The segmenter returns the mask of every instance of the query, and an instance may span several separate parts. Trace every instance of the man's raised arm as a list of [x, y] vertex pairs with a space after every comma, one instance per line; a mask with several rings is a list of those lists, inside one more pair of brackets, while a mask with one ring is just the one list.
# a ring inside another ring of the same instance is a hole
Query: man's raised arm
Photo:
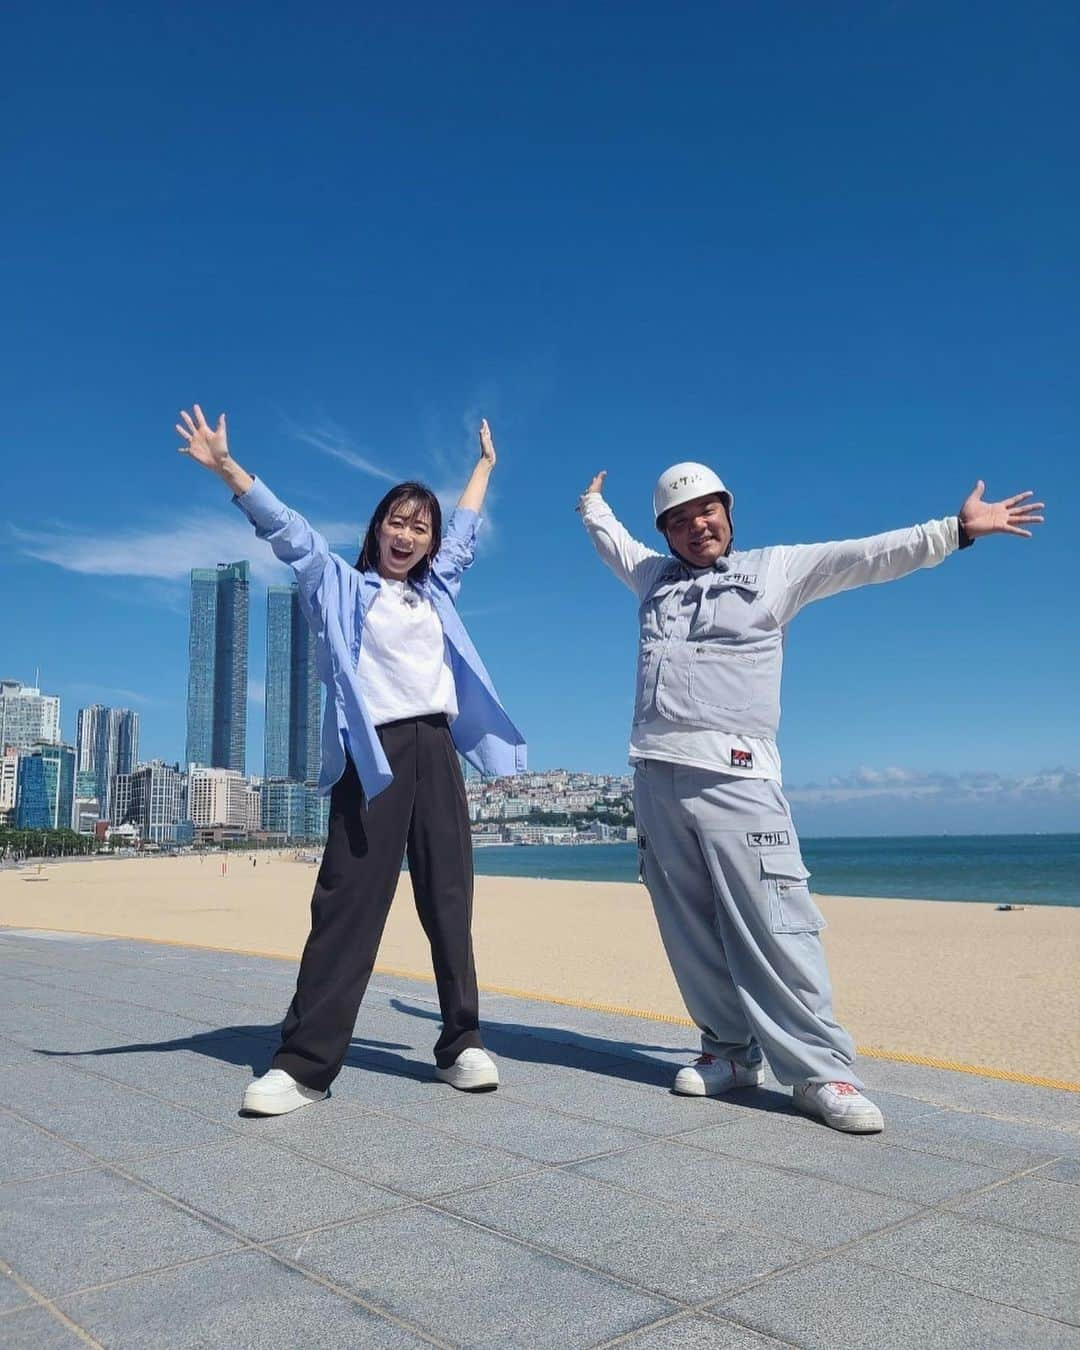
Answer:
[[659, 572], [668, 564], [666, 557], [634, 539], [618, 520], [601, 495], [606, 471], [600, 471], [592, 480], [581, 497], [577, 508], [587, 531], [602, 561], [641, 599], [649, 592]]
[[992, 533], [1032, 537], [1027, 525], [1043, 523], [1043, 503], [1030, 501], [1033, 492], [1025, 491], [992, 504], [983, 500], [985, 484], [980, 479], [956, 516], [864, 538], [829, 543], [780, 547], [786, 583], [783, 599], [772, 607], [780, 623], [786, 623], [807, 603], [855, 587], [897, 579], [919, 569], [936, 565], [952, 552]]

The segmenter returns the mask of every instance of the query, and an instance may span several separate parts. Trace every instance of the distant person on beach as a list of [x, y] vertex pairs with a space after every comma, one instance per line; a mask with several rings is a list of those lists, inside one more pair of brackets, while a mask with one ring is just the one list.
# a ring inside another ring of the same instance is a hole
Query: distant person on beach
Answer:
[[471, 932], [473, 883], [470, 823], [458, 751], [487, 775], [508, 775], [525, 769], [525, 742], [508, 717], [455, 608], [463, 572], [472, 564], [480, 512], [497, 455], [487, 422], [480, 423], [480, 455], [444, 534], [438, 498], [422, 484], [407, 481], [390, 489], [374, 510], [355, 566], [329, 551], [328, 541], [229, 456], [224, 413], [212, 429], [197, 404], [177, 424], [183, 452], [218, 475], [234, 493], [233, 500], [296, 577], [301, 607], [315, 635], [317, 668], [328, 691], [323, 726], [319, 789], [330, 794], [329, 832], [311, 903], [312, 927], [272, 1068], [247, 1086], [242, 1109], [264, 1115], [282, 1114], [325, 1097], [345, 1058], [406, 853], [418, 914], [430, 943], [444, 1027], [434, 1049], [437, 1077], [463, 1091], [493, 1090], [498, 1085], [497, 1066], [483, 1048]]
[[667, 954], [687, 1008], [701, 1031], [702, 1056], [676, 1074], [673, 1091], [690, 1096], [713, 1096], [762, 1083], [765, 1059], [781, 1083], [792, 1087], [795, 1106], [841, 1131], [880, 1132], [884, 1118], [852, 1070], [855, 1044], [833, 1015], [831, 986], [819, 934], [825, 921], [813, 901], [788, 803], [782, 793], [777, 734], [782, 656], [786, 626], [807, 603], [857, 586], [887, 581], [939, 562], [981, 537], [998, 533], [1027, 537], [1042, 508], [1027, 491], [995, 503], [984, 502], [980, 480], [955, 517], [852, 541], [733, 551], [733, 495], [713, 470], [685, 461], [661, 473], [653, 494], [653, 517], [671, 552], [662, 554], [633, 539], [601, 496], [605, 471], [592, 479], [577, 508], [598, 554], [639, 600], [640, 639], [630, 757], [635, 766], [635, 808], [642, 868]]

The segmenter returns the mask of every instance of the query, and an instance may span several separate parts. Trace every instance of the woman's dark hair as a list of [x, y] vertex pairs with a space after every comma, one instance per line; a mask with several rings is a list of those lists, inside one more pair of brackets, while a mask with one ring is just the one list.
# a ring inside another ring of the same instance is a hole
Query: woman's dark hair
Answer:
[[409, 579], [417, 583], [425, 580], [430, 569], [430, 561], [438, 552], [441, 545], [442, 521], [439, 501], [431, 490], [419, 482], [408, 481], [392, 487], [377, 505], [369, 523], [360, 554], [355, 565], [358, 571], [378, 571], [379, 555], [378, 533], [383, 523], [390, 514], [400, 508], [404, 508], [410, 518], [423, 511], [427, 512], [431, 528], [431, 541], [428, 553], [410, 569]]

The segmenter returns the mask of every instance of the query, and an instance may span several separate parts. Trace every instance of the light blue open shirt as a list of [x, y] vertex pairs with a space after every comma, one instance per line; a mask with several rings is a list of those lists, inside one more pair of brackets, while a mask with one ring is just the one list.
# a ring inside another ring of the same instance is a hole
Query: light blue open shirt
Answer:
[[[361, 572], [330, 550], [326, 540], [300, 515], [286, 506], [258, 479], [248, 491], [232, 499], [254, 525], [259, 538], [268, 541], [277, 557], [291, 567], [298, 582], [300, 603], [315, 636], [317, 671], [332, 696], [325, 701], [318, 792], [327, 795], [346, 769], [344, 731], [365, 796], [370, 800], [391, 783], [393, 775], [369, 714], [356, 673], [365, 616], [382, 582], [376, 571]], [[455, 745], [468, 761], [485, 774], [505, 776], [526, 770], [526, 743], [503, 709], [490, 678], [455, 608], [463, 571], [473, 562], [479, 517], [475, 511], [458, 507], [453, 513], [428, 576], [416, 589], [432, 602], [443, 629], [447, 657], [455, 683], [458, 713], [449, 726]]]

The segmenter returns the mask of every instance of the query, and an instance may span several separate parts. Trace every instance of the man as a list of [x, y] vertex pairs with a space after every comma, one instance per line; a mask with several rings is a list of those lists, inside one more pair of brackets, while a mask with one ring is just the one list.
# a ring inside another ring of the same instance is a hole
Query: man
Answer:
[[686, 461], [661, 473], [653, 494], [653, 516], [671, 551], [665, 556], [632, 539], [600, 495], [606, 471], [595, 475], [578, 507], [599, 556], [639, 599], [640, 637], [630, 759], [635, 765], [635, 803], [642, 867], [662, 938], [686, 1006], [701, 1030], [702, 1056], [675, 1076], [674, 1092], [708, 1097], [762, 1082], [764, 1057], [781, 1083], [792, 1086], [794, 1104], [839, 1131], [880, 1132], [884, 1119], [852, 1070], [855, 1044], [833, 1016], [831, 988], [819, 934], [825, 923], [811, 896], [789, 807], [782, 793], [777, 733], [785, 626], [809, 601], [932, 566], [985, 534], [1031, 535], [1025, 526], [1043, 521], [1029, 491], [996, 503], [984, 502], [981, 480], [955, 516], [906, 529], [844, 542], [732, 551], [733, 496], [714, 471]]

